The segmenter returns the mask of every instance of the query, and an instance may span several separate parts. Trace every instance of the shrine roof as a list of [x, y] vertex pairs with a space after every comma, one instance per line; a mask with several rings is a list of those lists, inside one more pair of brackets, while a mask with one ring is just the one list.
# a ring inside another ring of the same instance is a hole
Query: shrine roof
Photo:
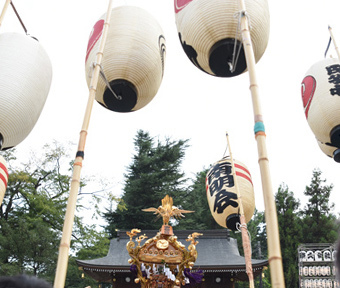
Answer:
[[[192, 234], [194, 232], [198, 232], [204, 234], [197, 239], [199, 242], [196, 247], [198, 255], [194, 268], [197, 268], [208, 271], [225, 271], [238, 269], [245, 270], [245, 259], [239, 252], [236, 239], [230, 237], [227, 229], [217, 229], [215, 230], [174, 230], [174, 234], [178, 237], [178, 241], [188, 247], [190, 243], [186, 241], [188, 235]], [[116, 271], [128, 271], [130, 266], [128, 262], [130, 258], [126, 248], [129, 238], [125, 231], [118, 231], [118, 237], [110, 240], [110, 247], [107, 256], [101, 258], [89, 260], [76, 260], [78, 266], [89, 269], [106, 269]], [[262, 267], [268, 265], [268, 260], [260, 259], [252, 259], [252, 263], [253, 269], [262, 269]], [[150, 238], [154, 237], [158, 231], [154, 230], [143, 230], [140, 234], [145, 234]]]

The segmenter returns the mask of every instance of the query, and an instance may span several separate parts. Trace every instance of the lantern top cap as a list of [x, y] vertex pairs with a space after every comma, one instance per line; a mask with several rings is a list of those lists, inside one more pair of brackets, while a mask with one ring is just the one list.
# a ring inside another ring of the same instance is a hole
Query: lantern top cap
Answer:
[[157, 217], [162, 217], [163, 219], [163, 225], [168, 225], [169, 222], [171, 218], [175, 218], [179, 219], [182, 217], [186, 217], [182, 214], [185, 213], [192, 213], [195, 211], [184, 210], [177, 207], [173, 205], [173, 198], [168, 195], [166, 195], [162, 200], [162, 205], [157, 208], [152, 208], [154, 207], [143, 209], [142, 210], [142, 211], [147, 212], [155, 212], [153, 213], [157, 215]]

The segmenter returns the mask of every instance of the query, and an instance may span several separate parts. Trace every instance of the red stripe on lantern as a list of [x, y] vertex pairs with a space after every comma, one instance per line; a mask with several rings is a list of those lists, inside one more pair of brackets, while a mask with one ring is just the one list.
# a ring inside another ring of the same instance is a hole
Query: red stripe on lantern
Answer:
[[247, 180], [253, 185], [251, 178], [244, 174], [240, 172], [236, 171], [236, 176], [239, 176], [245, 178]]
[[248, 174], [250, 175], [250, 173], [245, 167], [235, 163], [234, 165], [236, 169], [237, 168], [240, 169], [244, 171]]
[[8, 179], [8, 171], [6, 166], [2, 163], [0, 163], [0, 169], [4, 171], [4, 172], [7, 176]]
[[7, 186], [7, 180], [4, 176], [4, 175], [0, 173], [0, 180], [2, 180], [2, 181], [5, 185], [6, 188]]

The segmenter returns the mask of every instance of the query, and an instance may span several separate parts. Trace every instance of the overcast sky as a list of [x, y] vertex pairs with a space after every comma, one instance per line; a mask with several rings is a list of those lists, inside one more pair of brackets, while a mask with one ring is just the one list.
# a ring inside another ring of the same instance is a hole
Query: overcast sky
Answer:
[[[247, 166], [253, 178], [257, 210], [264, 210], [256, 143], [253, 130], [254, 123], [248, 72], [234, 78], [217, 78], [202, 72], [191, 63], [183, 51], [177, 35], [173, 1], [157, 0], [113, 1], [114, 5], [135, 5], [143, 8], [152, 14], [162, 26], [166, 40], [166, 56], [164, 77], [157, 95], [147, 106], [136, 112], [124, 114], [112, 112], [95, 103], [88, 132], [82, 175], [95, 175], [108, 178], [113, 184], [113, 190], [117, 195], [121, 193], [123, 174], [131, 161], [134, 150], [133, 139], [138, 129], [148, 131], [150, 135], [162, 139], [166, 136], [176, 139], [190, 139], [182, 169], [190, 176], [221, 159], [226, 148], [226, 130], [229, 134], [233, 156]], [[340, 44], [340, 0], [289, 0], [285, 1], [269, 1], [271, 27], [268, 48], [256, 67], [260, 96], [267, 136], [267, 146], [274, 193], [283, 181], [305, 205], [304, 188], [310, 183], [313, 169], [318, 168], [323, 172], [322, 177], [327, 179], [328, 184], [334, 184], [331, 200], [336, 203], [340, 192], [339, 165], [325, 155], [319, 148], [305, 118], [300, 92], [301, 82], [310, 66], [322, 59], [329, 40], [328, 24], [332, 26], [334, 34]], [[33, 131], [16, 149], [23, 155], [30, 149], [40, 148], [46, 143], [50, 143], [55, 139], [62, 143], [78, 142], [88, 96], [84, 65], [88, 38], [93, 26], [100, 16], [106, 12], [108, 0], [69, 0], [49, 1], [43, 0], [13, 0], [15, 5], [30, 35], [38, 38], [52, 61], [53, 77], [50, 92], [42, 113]], [[1, 27], [1, 33], [15, 31], [24, 33], [10, 6]], [[337, 57], [332, 45], [328, 54]], [[336, 204], [336, 213], [340, 212], [340, 204]]]

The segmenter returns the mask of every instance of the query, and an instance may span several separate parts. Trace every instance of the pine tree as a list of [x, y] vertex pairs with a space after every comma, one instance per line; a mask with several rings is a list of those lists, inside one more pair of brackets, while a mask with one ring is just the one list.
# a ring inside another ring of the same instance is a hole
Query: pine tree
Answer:
[[186, 181], [184, 173], [180, 170], [180, 166], [185, 155], [185, 150], [187, 147], [187, 140], [174, 141], [167, 138], [163, 144], [159, 139], [155, 144], [155, 140], [146, 132], [139, 130], [134, 140], [134, 143], [136, 152], [133, 157], [133, 161], [129, 166], [125, 175], [125, 180], [124, 193], [118, 206], [115, 210], [111, 209], [104, 213], [104, 217], [108, 223], [106, 229], [113, 238], [116, 234], [116, 229], [131, 229], [135, 228], [144, 229], [159, 229], [163, 223], [160, 220], [156, 221], [155, 215], [141, 211], [142, 209], [160, 206], [162, 199], [167, 195], [173, 197], [174, 205], [178, 206], [183, 200], [186, 188], [184, 185]]
[[206, 176], [209, 169], [204, 169], [203, 171], [196, 173], [195, 178], [192, 185], [190, 185], [186, 195], [183, 200], [182, 208], [186, 210], [191, 210], [196, 211], [192, 214], [187, 214], [184, 219], [183, 217], [176, 228], [179, 229], [224, 229], [219, 225], [218, 225], [211, 214], [206, 194]]
[[329, 203], [329, 200], [333, 185], [323, 185], [326, 181], [325, 179], [321, 179], [321, 171], [317, 169], [314, 169], [310, 185], [305, 187], [304, 195], [309, 196], [308, 202], [303, 211], [303, 236], [302, 243], [334, 243], [337, 238], [338, 225], [336, 222], [336, 216], [330, 212], [334, 207], [334, 203]]

